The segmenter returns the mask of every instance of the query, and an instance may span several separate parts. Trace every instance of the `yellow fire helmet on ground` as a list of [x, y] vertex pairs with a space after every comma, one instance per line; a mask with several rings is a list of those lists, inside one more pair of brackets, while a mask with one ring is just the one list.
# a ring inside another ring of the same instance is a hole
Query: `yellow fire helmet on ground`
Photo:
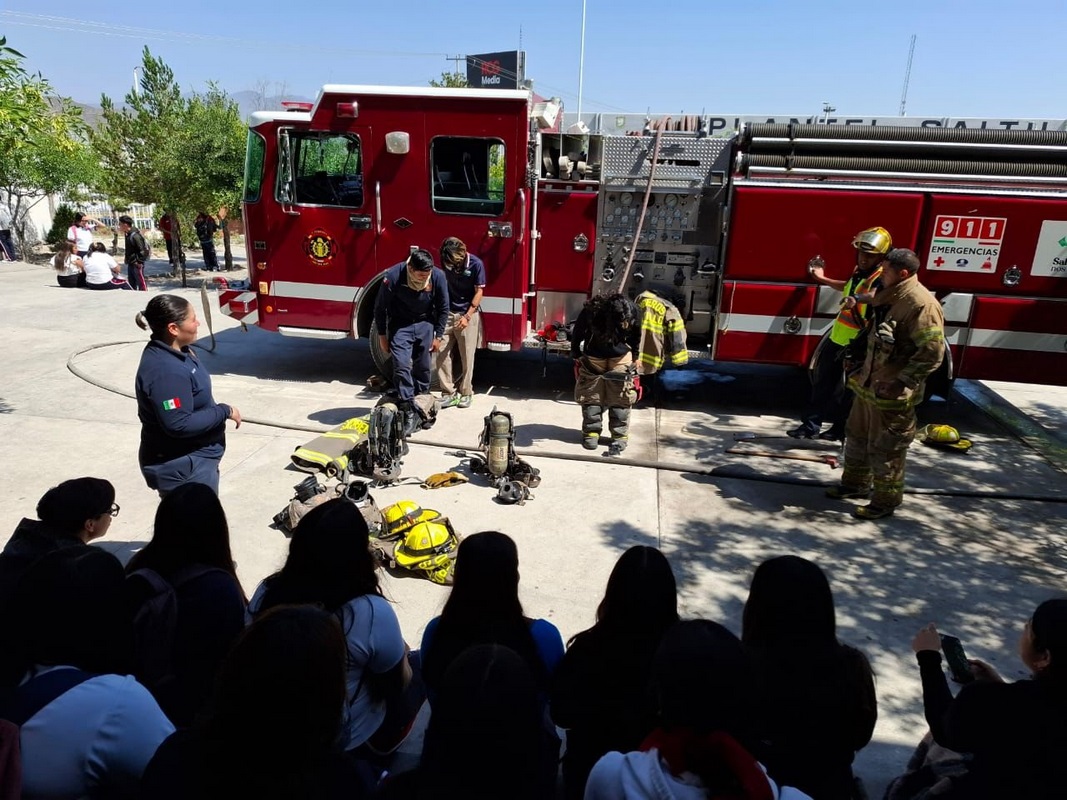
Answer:
[[869, 253], [886, 254], [893, 248], [892, 237], [884, 227], [873, 227], [859, 232], [852, 241], [853, 247], [863, 252]]
[[447, 518], [441, 517], [434, 520], [421, 522], [412, 527], [395, 549], [393, 558], [397, 565], [409, 569], [425, 568], [431, 564], [435, 566], [447, 560], [449, 555], [458, 548], [459, 541]]
[[943, 424], [928, 424], [917, 432], [916, 438], [926, 445], [957, 450], [965, 452], [971, 448], [973, 443], [969, 440], [960, 437], [958, 430], [951, 426]]
[[402, 500], [388, 506], [381, 511], [385, 524], [384, 537], [397, 537], [405, 534], [418, 524], [430, 520], [440, 517], [440, 513], [435, 510], [422, 508], [418, 503], [407, 500]]

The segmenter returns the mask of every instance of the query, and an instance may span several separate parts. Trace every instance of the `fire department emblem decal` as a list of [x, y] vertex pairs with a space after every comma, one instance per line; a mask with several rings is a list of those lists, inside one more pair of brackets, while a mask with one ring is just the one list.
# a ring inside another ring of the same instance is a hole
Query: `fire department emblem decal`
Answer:
[[336, 249], [336, 242], [324, 229], [316, 229], [305, 238], [303, 250], [308, 257], [316, 266], [328, 266], [334, 257]]

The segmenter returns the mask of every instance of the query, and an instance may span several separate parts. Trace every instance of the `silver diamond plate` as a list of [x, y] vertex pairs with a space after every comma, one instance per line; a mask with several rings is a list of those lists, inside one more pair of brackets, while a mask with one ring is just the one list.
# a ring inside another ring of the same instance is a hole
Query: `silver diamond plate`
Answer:
[[[700, 138], [665, 134], [661, 140], [654, 182], [655, 186], [665, 188], [708, 187], [722, 184], [729, 173], [730, 139]], [[602, 183], [615, 188], [647, 183], [650, 171], [650, 158], [653, 147], [653, 136], [613, 136], [604, 138]]]

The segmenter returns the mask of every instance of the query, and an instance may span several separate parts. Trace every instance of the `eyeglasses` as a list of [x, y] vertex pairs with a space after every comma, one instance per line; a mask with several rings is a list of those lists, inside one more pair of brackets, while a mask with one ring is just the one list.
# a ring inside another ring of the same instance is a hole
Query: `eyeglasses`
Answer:
[[117, 503], [113, 503], [110, 508], [100, 515], [107, 514], [113, 517], [117, 517], [120, 511], [120, 507]]

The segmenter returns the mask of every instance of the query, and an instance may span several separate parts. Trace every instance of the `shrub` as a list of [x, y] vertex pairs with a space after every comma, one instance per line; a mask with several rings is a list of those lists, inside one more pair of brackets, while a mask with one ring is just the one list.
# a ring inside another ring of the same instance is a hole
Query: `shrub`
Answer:
[[59, 205], [56, 211], [51, 229], [46, 235], [45, 240], [47, 243], [54, 246], [66, 239], [67, 231], [74, 222], [75, 210], [70, 206], [64, 203]]

